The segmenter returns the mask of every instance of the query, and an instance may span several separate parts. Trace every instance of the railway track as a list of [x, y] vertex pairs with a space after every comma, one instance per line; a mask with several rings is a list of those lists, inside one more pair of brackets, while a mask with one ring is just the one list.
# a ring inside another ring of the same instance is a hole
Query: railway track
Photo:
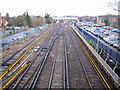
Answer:
[[38, 41], [41, 41], [43, 37], [44, 38], [48, 33], [49, 32], [45, 32], [43, 36], [40, 37], [36, 40], [35, 40], [34, 44], [33, 42], [29, 44], [31, 44], [31, 45], [27, 47], [29, 48], [25, 50], [23, 49], [22, 49], [18, 52], [12, 56], [10, 56], [12, 57], [5, 62], [10, 64], [6, 66], [2, 66], [3, 69], [5, 69], [2, 73], [0, 78], [2, 79], [15, 65], [18, 65], [16, 64], [22, 60], [20, 59], [22, 59], [29, 54], [34, 47], [36, 45], [40, 42]]
[[[38, 37], [40, 38], [38, 38], [32, 42], [27, 44], [27, 48], [26, 46], [23, 50], [23, 48], [19, 49], [21, 51], [17, 52], [15, 53], [17, 54], [12, 55], [8, 60], [7, 59], [5, 63], [8, 63], [9, 65], [2, 66], [2, 70], [3, 68], [4, 70], [0, 76], [1, 76], [0, 79], [1, 79], [7, 75], [5, 74], [7, 74], [12, 71], [10, 70], [12, 69], [16, 66], [18, 66], [16, 65], [22, 62], [19, 62], [23, 59], [24, 59], [28, 56], [29, 56], [30, 53], [32, 53], [32, 49], [35, 48], [33, 47], [40, 43], [44, 40], [41, 40], [45, 37], [47, 37], [44, 39], [47, 39], [48, 36], [49, 38], [49, 35], [47, 35], [48, 33], [53, 34], [51, 33], [55, 31], [55, 29], [52, 29], [52, 32], [51, 29], [47, 31], [46, 31], [42, 34], [39, 36]], [[52, 25], [57, 27], [55, 28], [59, 28], [59, 25], [54, 25]], [[30, 45], [28, 47], [28, 44], [32, 44]], [[41, 42], [39, 42], [40, 40]]]
[[[11, 51], [10, 55], [6, 57], [4, 60], [2, 60], [2, 66], [7, 66], [6, 62], [10, 61], [13, 58], [14, 59], [17, 54], [19, 54], [18, 56], [19, 56], [26, 50], [34, 43], [40, 38], [41, 35], [45, 34], [45, 32], [47, 32], [47, 31], [41, 31], [42, 33], [39, 34], [40, 35], [32, 39], [32, 40], [29, 41], [29, 42], [15, 51]], [[31, 45], [30, 44], [31, 44]], [[19, 53], [20, 53], [20, 54]]]
[[[69, 28], [70, 29], [66, 31], [67, 33], [65, 34], [69, 34], [66, 36], [70, 36], [66, 38], [68, 38], [68, 41], [66, 42], [70, 43], [68, 45], [69, 49], [68, 47], [69, 56], [68, 54], [69, 59], [68, 57], [69, 61], [69, 68], [70, 72], [69, 70], [70, 86], [72, 88], [78, 88], [93, 89], [108, 89], [106, 88], [110, 89], [106, 84], [102, 78], [99, 74], [95, 67], [94, 66], [91, 62], [89, 58], [83, 49], [84, 46], [81, 45], [78, 40], [76, 36], [73, 31]], [[74, 63], [73, 61], [74, 59]], [[75, 70], [77, 71], [74, 71]]]
[[68, 80], [68, 76], [67, 73], [68, 75], [67, 70], [68, 70], [67, 61], [66, 48], [66, 44], [64, 36], [63, 32], [62, 34], [61, 32], [60, 37], [58, 41], [58, 44], [57, 44], [59, 47], [56, 52], [57, 52], [54, 57], [53, 61], [52, 68], [50, 75], [48, 87], [49, 90], [52, 88], [64, 88], [64, 89], [69, 87], [69, 81], [66, 80]]
[[[53, 88], [69, 88], [68, 72], [67, 60], [66, 47], [66, 42], [65, 42], [63, 26], [62, 27], [61, 29], [63, 30], [59, 33], [57, 40], [56, 38], [56, 41], [51, 51], [49, 56], [48, 56], [46, 64], [42, 72], [41, 71], [41, 76], [40, 74], [36, 84], [34, 88], [48, 88], [48, 90], [52, 89]], [[60, 48], [57, 48], [58, 47]]]
[[36, 42], [39, 38], [47, 32], [48, 31], [43, 31], [43, 33], [40, 33], [39, 36], [36, 37], [23, 46], [15, 51], [12, 51], [12, 55], [11, 53], [6, 59], [2, 60], [2, 69], [4, 69], [4, 70], [10, 65], [18, 58], [27, 50]]
[[[29, 61], [29, 64], [25, 71], [23, 73], [21, 77], [18, 77], [21, 79], [16, 80], [16, 77], [15, 79], [15, 83], [13, 79], [13, 82], [10, 82], [14, 84], [11, 85], [10, 83], [10, 87], [8, 85], [7, 88], [13, 88], [13, 89], [17, 87], [16, 86], [19, 88], [23, 88], [28, 86], [25, 84], [29, 84], [27, 83], [33, 80], [31, 79], [34, 78], [34, 73], [36, 76], [35, 71], [37, 72], [38, 71], [38, 67], [39, 69], [40, 67], [45, 60], [44, 60], [47, 56], [49, 53], [50, 49], [52, 46], [55, 40], [56, 36], [55, 35], [57, 34], [57, 30], [56, 32], [52, 33], [51, 37], [48, 38], [51, 40], [46, 41], [40, 49], [38, 53], [37, 51], [37, 55], [36, 53], [32, 61]], [[6, 89], [6, 85], [4, 85], [3, 88], [5, 87]], [[25, 80], [24, 82], [24, 78], [26, 78]], [[59, 30], [59, 27], [58, 28]]]
[[105, 83], [104, 76], [100, 75], [100, 71], [96, 69], [97, 65], [96, 66], [92, 63], [95, 61], [92, 61], [90, 56], [89, 56], [85, 50], [84, 46], [73, 31], [72, 30], [68, 24], [61, 24], [56, 28], [55, 26], [53, 32], [51, 32], [47, 38], [36, 53], [32, 54], [32, 55], [31, 59], [27, 61], [25, 60], [24, 59], [25, 62], [21, 64], [18, 70], [16, 70], [16, 73], [12, 75], [10, 79], [4, 83], [3, 88], [4, 89], [13, 89], [11, 90], [18, 89], [23, 89], [27, 88], [31, 90], [31, 89], [38, 88], [46, 88], [49, 90], [55, 88], [69, 89], [70, 88], [90, 89], [110, 89], [109, 84], [108, 86], [106, 81]]
[[[58, 34], [58, 37], [55, 42], [54, 45], [51, 50], [46, 62], [44, 67], [39, 77], [35, 86], [35, 88], [49, 88], [50, 90], [52, 82], [53, 81], [54, 71], [56, 67], [56, 59], [57, 61], [56, 57], [57, 58], [58, 51], [57, 47], [59, 47], [58, 43], [59, 43], [60, 36]], [[60, 87], [62, 87], [61, 84], [62, 86], [62, 82], [61, 82], [62, 76], [60, 75], [60, 77], [61, 79], [60, 79], [59, 84]], [[62, 69], [60, 66], [60, 70], [59, 74], [60, 74], [62, 74]], [[59, 63], [61, 67], [61, 65], [63, 63]]]
[[[64, 58], [66, 59], [64, 60], [64, 64], [63, 64], [64, 65], [64, 88], [66, 88], [69, 89], [70, 88], [70, 83], [69, 83], [68, 56], [67, 56], [67, 43], [66, 43], [65, 33], [64, 33], [64, 39], [63, 39], [63, 43], [64, 43]], [[65, 31], [64, 31], [65, 32]]]

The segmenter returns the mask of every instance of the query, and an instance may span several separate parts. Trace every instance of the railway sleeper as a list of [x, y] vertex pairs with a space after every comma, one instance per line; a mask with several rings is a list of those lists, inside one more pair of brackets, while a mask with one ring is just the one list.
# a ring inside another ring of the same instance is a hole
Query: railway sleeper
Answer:
[[45, 46], [41, 49], [44, 50], [45, 50], [49, 48], [49, 46]]
[[45, 54], [45, 52], [42, 52], [38, 55], [40, 56], [44, 56]]

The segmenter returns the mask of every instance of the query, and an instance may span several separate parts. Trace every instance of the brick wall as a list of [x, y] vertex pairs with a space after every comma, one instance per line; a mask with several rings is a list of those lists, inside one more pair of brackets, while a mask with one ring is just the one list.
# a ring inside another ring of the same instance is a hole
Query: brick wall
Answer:
[[0, 26], [2, 27], [2, 31], [5, 31], [6, 29], [6, 21], [5, 17], [2, 16], [0, 19]]

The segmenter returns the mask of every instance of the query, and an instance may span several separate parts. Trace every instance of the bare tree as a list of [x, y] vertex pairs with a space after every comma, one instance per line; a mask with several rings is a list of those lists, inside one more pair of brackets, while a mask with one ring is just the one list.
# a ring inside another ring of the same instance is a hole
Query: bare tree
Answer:
[[35, 16], [31, 18], [32, 24], [33, 26], [37, 26], [45, 24], [44, 19], [42, 16]]
[[113, 0], [115, 1], [108, 2], [108, 7], [110, 7], [112, 9], [116, 11], [120, 11], [120, 0]]
[[106, 15], [104, 19], [104, 22], [106, 26], [109, 26], [111, 24], [110, 21], [110, 15]]
[[50, 14], [46, 13], [48, 14], [45, 14], [44, 18], [46, 19], [46, 23], [51, 24], [51, 21]]
[[119, 48], [120, 46], [120, 0], [114, 0], [114, 2], [109, 2], [108, 5], [110, 8], [118, 12], [118, 30], [119, 28], [118, 39], [119, 41], [118, 42]]

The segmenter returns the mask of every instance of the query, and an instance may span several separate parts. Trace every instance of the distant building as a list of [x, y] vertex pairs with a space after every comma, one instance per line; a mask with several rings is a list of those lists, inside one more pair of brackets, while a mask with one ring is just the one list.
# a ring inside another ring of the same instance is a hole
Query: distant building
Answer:
[[106, 16], [98, 16], [97, 19], [97, 24], [105, 25], [104, 21], [105, 17]]
[[0, 16], [0, 27], [2, 27], [2, 31], [5, 31], [6, 29], [7, 22], [5, 17], [4, 16]]
[[79, 17], [77, 16], [63, 16], [59, 17], [55, 16], [51, 18], [54, 20], [60, 20], [69, 21], [74, 20], [78, 20]]
[[80, 18], [79, 16], [79, 21], [82, 22], [92, 22], [96, 23], [97, 19], [97, 17], [95, 16], [81, 16]]
[[[118, 27], [118, 16], [116, 15], [108, 15], [110, 24], [110, 26], [117, 27]], [[103, 25], [105, 25], [104, 20], [106, 16], [107, 15], [102, 15], [104, 16], [98, 16], [97, 19], [97, 23]]]

